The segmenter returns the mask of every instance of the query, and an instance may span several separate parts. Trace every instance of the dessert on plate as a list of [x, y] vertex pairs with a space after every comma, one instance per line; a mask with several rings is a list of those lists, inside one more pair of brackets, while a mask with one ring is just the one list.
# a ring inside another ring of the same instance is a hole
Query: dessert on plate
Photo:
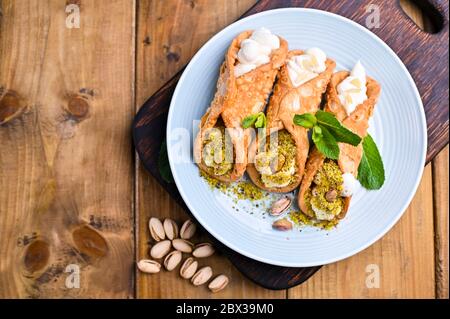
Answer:
[[314, 113], [319, 109], [323, 95], [333, 73], [336, 63], [331, 59], [327, 58], [326, 54], [319, 48], [311, 48], [305, 51], [299, 50], [289, 51], [286, 61], [278, 73], [278, 78], [267, 111], [267, 125], [265, 134], [252, 143], [249, 153], [249, 163], [247, 167], [247, 173], [255, 185], [265, 190], [273, 192], [289, 192], [297, 188], [300, 184], [309, 150], [308, 129], [295, 125], [292, 120], [295, 114]]
[[221, 66], [214, 98], [201, 120], [200, 129], [194, 144], [194, 158], [200, 169], [211, 177], [223, 182], [231, 182], [240, 179], [245, 172], [248, 160], [248, 148], [251, 141], [251, 129], [243, 129], [242, 124], [243, 119], [250, 115], [262, 112], [273, 86], [278, 70], [285, 61], [288, 50], [288, 44], [284, 39], [271, 33], [268, 29], [262, 28], [254, 31], [244, 31], [233, 40], [225, 55], [225, 60]]
[[[337, 161], [327, 158], [314, 147], [310, 154], [306, 165], [305, 172], [298, 195], [298, 204], [302, 212], [313, 219], [328, 221], [343, 219], [349, 207], [352, 195], [358, 184], [357, 178], [359, 165], [363, 154], [363, 147], [361, 142], [358, 146], [343, 143], [339, 143], [339, 157]], [[368, 123], [378, 99], [381, 89], [380, 85], [373, 79], [367, 76], [363, 65], [358, 61], [351, 72], [341, 71], [333, 74], [327, 89], [327, 100], [324, 111], [332, 113], [345, 127], [362, 138], [367, 135]]]

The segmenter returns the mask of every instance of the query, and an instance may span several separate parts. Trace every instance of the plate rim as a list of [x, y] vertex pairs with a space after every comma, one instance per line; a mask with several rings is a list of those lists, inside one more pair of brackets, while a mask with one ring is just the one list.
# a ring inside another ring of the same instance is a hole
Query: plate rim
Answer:
[[190, 60], [179, 80], [175, 89], [171, 100], [167, 119], [166, 136], [169, 136], [169, 132], [171, 128], [170, 124], [174, 111], [174, 105], [184, 81], [192, 66], [198, 59], [200, 53], [204, 51], [231, 28], [255, 17], [274, 14], [281, 12], [312, 12], [335, 18], [351, 25], [366, 33], [385, 48], [403, 70], [407, 76], [409, 83], [412, 87], [414, 92], [414, 97], [419, 106], [420, 120], [422, 131], [422, 150], [420, 158], [421, 168], [419, 173], [416, 178], [413, 188], [401, 210], [389, 224], [377, 235], [359, 247], [333, 258], [329, 258], [320, 263], [314, 262], [290, 262], [280, 261], [259, 257], [254, 253], [231, 244], [225, 239], [214, 231], [210, 229], [205, 221], [200, 217], [187, 197], [181, 185], [181, 180], [175, 171], [173, 162], [171, 158], [171, 152], [168, 151], [169, 164], [177, 187], [183, 200], [190, 211], [197, 221], [204, 227], [206, 231], [223, 244], [236, 252], [254, 260], [273, 265], [287, 267], [308, 267], [321, 266], [343, 260], [359, 253], [371, 246], [389, 232], [404, 214], [416, 193], [423, 175], [428, 141], [426, 118], [422, 100], [419, 91], [413, 78], [401, 59], [398, 56], [384, 41], [371, 31], [358, 23], [346, 17], [327, 11], [309, 8], [278, 8], [257, 13], [235, 21], [218, 32], [207, 41], [194, 55]]

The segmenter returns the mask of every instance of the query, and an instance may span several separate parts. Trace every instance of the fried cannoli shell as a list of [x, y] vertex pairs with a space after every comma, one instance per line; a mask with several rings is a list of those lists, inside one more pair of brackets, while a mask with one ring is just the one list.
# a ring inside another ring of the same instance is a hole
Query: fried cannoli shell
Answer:
[[[262, 189], [272, 192], [276, 192], [283, 193], [292, 191], [298, 187], [302, 178], [309, 150], [308, 130], [293, 123], [294, 114], [314, 113], [319, 109], [323, 94], [326, 90], [336, 65], [335, 61], [327, 58], [326, 63], [326, 70], [314, 78], [296, 87], [291, 82], [286, 63], [283, 65], [278, 73], [278, 79], [268, 107], [267, 116], [267, 136], [275, 132], [283, 129], [287, 130], [294, 140], [297, 149], [296, 156], [296, 161], [297, 169], [294, 182], [284, 187], [266, 187], [260, 178], [260, 174], [254, 166], [254, 157], [257, 152], [257, 145], [258, 141], [255, 140], [250, 147], [249, 156], [249, 163], [247, 167], [247, 173], [255, 185]], [[292, 57], [305, 53], [301, 50], [293, 50], [288, 53], [287, 61]]]
[[[373, 79], [369, 77], [366, 78], [367, 94], [367, 99], [356, 107], [354, 111], [348, 116], [344, 107], [341, 103], [338, 97], [337, 86], [350, 74], [347, 70], [334, 73], [327, 89], [327, 101], [324, 110], [334, 114], [339, 121], [347, 128], [356, 134], [363, 138], [367, 133], [369, 119], [372, 115], [381, 91], [380, 85]], [[306, 165], [305, 172], [300, 188], [298, 198], [298, 205], [303, 213], [308, 214], [307, 206], [304, 200], [306, 192], [310, 187], [317, 172], [321, 167], [326, 157], [314, 147], [310, 154]], [[338, 165], [343, 173], [350, 173], [357, 179], [358, 168], [362, 155], [362, 143], [355, 147], [349, 144], [339, 143], [340, 153], [338, 161]], [[347, 213], [352, 196], [344, 198], [344, 210], [336, 217], [342, 219]]]
[[[241, 124], [243, 119], [250, 115], [263, 111], [268, 97], [272, 89], [276, 74], [285, 61], [288, 49], [287, 41], [280, 37], [280, 47], [271, 52], [269, 63], [262, 65], [236, 78], [234, 74], [234, 70], [241, 42], [252, 35], [253, 31], [244, 31], [233, 40], [226, 54], [224, 62], [221, 67], [215, 95], [210, 106], [201, 120], [200, 129], [194, 144], [194, 158], [200, 169], [213, 177], [223, 182], [231, 182], [240, 179], [244, 173], [248, 162], [248, 147], [251, 140], [251, 129], [243, 129]], [[234, 163], [231, 173], [224, 175], [213, 175], [202, 160], [202, 142], [208, 129], [213, 128], [221, 117], [226, 128], [231, 128], [230, 133], [234, 151]]]

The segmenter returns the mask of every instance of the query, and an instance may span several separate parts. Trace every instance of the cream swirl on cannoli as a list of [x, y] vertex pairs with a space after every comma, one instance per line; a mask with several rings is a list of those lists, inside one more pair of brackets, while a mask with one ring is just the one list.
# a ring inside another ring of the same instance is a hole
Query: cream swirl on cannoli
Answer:
[[268, 63], [270, 60], [271, 51], [280, 48], [280, 41], [277, 35], [272, 34], [270, 30], [262, 27], [262, 28], [255, 30], [249, 38], [242, 41], [237, 56], [238, 63], [235, 66], [234, 73], [236, 77], [238, 77], [252, 70], [261, 65]]
[[292, 83], [295, 88], [306, 82], [316, 77], [321, 73], [325, 71], [326, 67], [326, 55], [321, 49], [317, 48], [310, 48], [300, 55], [296, 55], [290, 58], [286, 63], [289, 76]]
[[356, 106], [364, 102], [367, 98], [366, 75], [366, 71], [359, 60], [355, 65], [351, 72], [349, 76], [344, 79], [337, 87], [338, 97], [341, 103], [344, 107], [348, 115], [352, 113]]

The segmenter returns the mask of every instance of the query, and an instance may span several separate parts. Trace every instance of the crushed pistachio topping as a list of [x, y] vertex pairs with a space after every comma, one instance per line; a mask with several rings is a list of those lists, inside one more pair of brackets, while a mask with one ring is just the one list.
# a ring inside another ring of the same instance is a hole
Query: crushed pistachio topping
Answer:
[[297, 170], [296, 161], [296, 148], [295, 143], [291, 135], [285, 130], [281, 130], [273, 134], [277, 134], [277, 138], [271, 139], [267, 151], [258, 153], [255, 157], [255, 167], [259, 172], [262, 183], [267, 187], [284, 187], [294, 182], [296, 177], [295, 174]]
[[200, 174], [200, 176], [204, 178], [204, 179], [210, 187], [212, 189], [217, 189], [225, 193], [227, 189], [227, 185], [214, 178], [213, 178], [201, 170], [199, 170]]
[[241, 199], [246, 200], [244, 199], [253, 200], [260, 200], [265, 198], [266, 196], [265, 192], [258, 188], [253, 184], [250, 182], [239, 182], [237, 183], [231, 187], [232, 191], [237, 197], [239, 199]]
[[208, 175], [204, 172], [200, 170], [200, 174], [205, 180], [212, 189], [217, 189], [225, 194], [231, 195], [238, 200], [245, 200], [256, 201], [265, 199], [267, 196], [266, 192], [258, 188], [252, 183], [247, 181], [243, 181], [235, 183], [232, 183], [228, 185], [213, 178]]
[[338, 224], [338, 220], [336, 219], [330, 221], [324, 220], [318, 220], [310, 217], [303, 213], [299, 211], [293, 211], [291, 212], [290, 212], [289, 216], [292, 221], [295, 224], [299, 226], [312, 226], [327, 230], [330, 230], [334, 228]]
[[315, 216], [319, 220], [325, 220], [330, 221], [340, 214], [344, 206], [344, 200], [340, 195], [343, 188], [343, 181], [342, 172], [334, 160], [326, 160], [314, 177], [313, 183], [305, 194], [305, 202], [309, 213]]
[[220, 176], [228, 174], [232, 170], [233, 164], [233, 149], [230, 143], [227, 142], [225, 127], [221, 126], [210, 129], [207, 133], [203, 143], [202, 156], [202, 160], [205, 165], [209, 168], [211, 173], [215, 175]]

